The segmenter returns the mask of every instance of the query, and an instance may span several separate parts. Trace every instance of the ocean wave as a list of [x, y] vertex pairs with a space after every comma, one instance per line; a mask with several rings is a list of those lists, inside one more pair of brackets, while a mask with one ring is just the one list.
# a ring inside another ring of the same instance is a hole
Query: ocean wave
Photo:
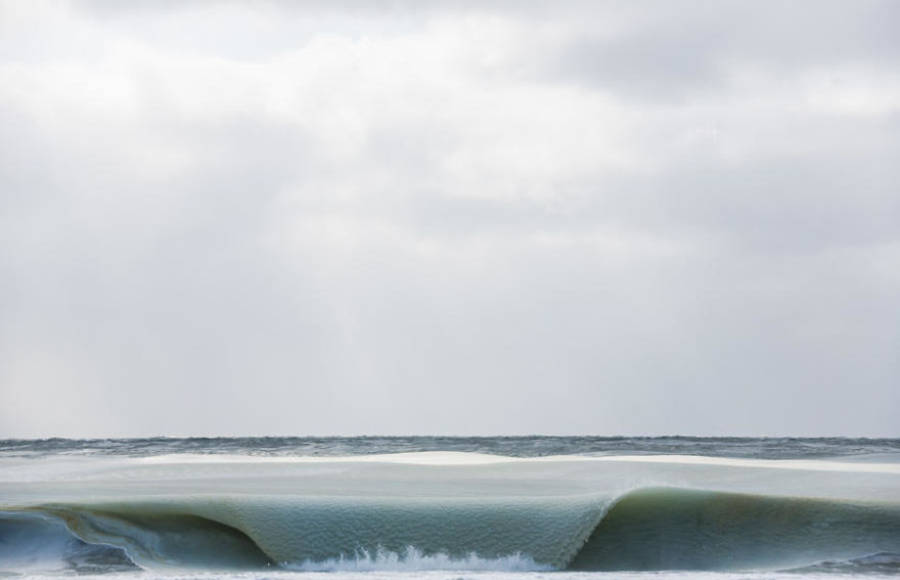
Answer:
[[0, 569], [101, 567], [124, 569], [135, 565], [148, 569], [347, 571], [495, 570], [500, 571], [577, 570], [798, 570], [829, 571], [874, 569], [896, 571], [896, 562], [885, 556], [900, 553], [900, 505], [746, 494], [671, 488], [646, 488], [631, 491], [613, 499], [592, 495], [557, 497], [488, 499], [480, 498], [369, 498], [201, 497], [92, 503], [60, 503], [0, 512]]

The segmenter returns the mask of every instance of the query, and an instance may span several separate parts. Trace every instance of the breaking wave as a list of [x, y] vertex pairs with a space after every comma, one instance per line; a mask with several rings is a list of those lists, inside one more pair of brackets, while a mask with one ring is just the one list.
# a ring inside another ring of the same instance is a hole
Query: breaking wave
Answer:
[[443, 570], [776, 570], [823, 571], [898, 570], [900, 547], [900, 505], [742, 494], [670, 488], [651, 488], [632, 491], [612, 501], [595, 495], [497, 500], [473, 498], [385, 499], [342, 497], [323, 498], [217, 497], [90, 504], [50, 504], [0, 512], [0, 569], [128, 570], [136, 566], [148, 569], [258, 570], [274, 567], [298, 571]]
[[42, 514], [28, 513], [0, 513], [0, 571], [31, 571], [62, 570], [88, 574], [93, 573], [134, 570], [138, 568], [123, 550], [108, 545], [86, 543], [70, 532], [63, 522]]

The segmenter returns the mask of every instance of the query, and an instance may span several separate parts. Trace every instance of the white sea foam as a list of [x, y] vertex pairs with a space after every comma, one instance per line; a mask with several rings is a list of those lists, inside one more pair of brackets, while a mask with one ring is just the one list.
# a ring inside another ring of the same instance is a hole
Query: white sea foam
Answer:
[[764, 459], [753, 459], [675, 455], [627, 455], [625, 456], [607, 456], [584, 458], [588, 460], [610, 462], [659, 463], [685, 465], [696, 465], [800, 470], [809, 471], [852, 472], [859, 473], [879, 473], [900, 474], [900, 463], [865, 463], [857, 461]]
[[[708, 572], [686, 571], [620, 572], [588, 572], [473, 570], [414, 570], [408, 571], [386, 570], [330, 570], [320, 572], [306, 571], [227, 572], [201, 573], [184, 571], [163, 573], [156, 572], [124, 573], [109, 573], [93, 575], [79, 574], [78, 580], [309, 580], [858, 580], [862, 578], [869, 580], [896, 580], [896, 575], [867, 574], [863, 575], [827, 572], [821, 573], [805, 572], [801, 574], [794, 572]], [[60, 580], [59, 574], [39, 574], [27, 573], [14, 578], [18, 580]]]
[[554, 570], [552, 566], [536, 563], [532, 557], [518, 553], [495, 558], [484, 558], [472, 553], [463, 558], [449, 556], [445, 553], [427, 554], [412, 546], [408, 546], [402, 553], [379, 548], [374, 553], [366, 550], [360, 550], [352, 556], [344, 556], [318, 561], [306, 561], [299, 563], [283, 563], [284, 567], [290, 570], [309, 572], [359, 572], [382, 571], [405, 572], [434, 571], [503, 571], [512, 572], [545, 571]]
[[379, 463], [444, 466], [484, 465], [516, 463], [604, 462], [657, 463], [804, 470], [823, 471], [848, 471], [864, 473], [889, 473], [900, 474], [900, 462], [861, 462], [856, 460], [753, 459], [686, 455], [617, 455], [595, 456], [563, 455], [536, 457], [512, 457], [470, 452], [444, 451], [421, 452], [344, 456], [305, 456], [301, 457], [259, 456], [216, 454], [177, 454], [145, 457], [132, 459], [135, 463], [158, 465], [199, 464], [232, 464], [237, 463], [260, 464], [292, 464]]

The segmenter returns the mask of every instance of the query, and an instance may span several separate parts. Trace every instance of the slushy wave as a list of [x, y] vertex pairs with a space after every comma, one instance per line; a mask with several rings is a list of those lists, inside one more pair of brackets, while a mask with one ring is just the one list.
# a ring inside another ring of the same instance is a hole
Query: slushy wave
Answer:
[[886, 504], [729, 493], [670, 488], [637, 489], [610, 501], [594, 495], [497, 500], [471, 499], [386, 500], [346, 497], [310, 499], [259, 497], [239, 499], [208, 497], [161, 501], [41, 505], [1, 515], [2, 561], [48, 568], [71, 568], [87, 561], [114, 569], [136, 565], [148, 569], [253, 570], [279, 568], [301, 571], [444, 570], [708, 570], [787, 569], [832, 570], [896, 569], [892, 554], [900, 554], [900, 506]]

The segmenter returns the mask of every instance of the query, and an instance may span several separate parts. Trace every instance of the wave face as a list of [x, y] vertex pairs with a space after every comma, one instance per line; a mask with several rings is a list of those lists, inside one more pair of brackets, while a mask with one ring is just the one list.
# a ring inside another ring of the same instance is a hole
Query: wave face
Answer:
[[669, 489], [643, 489], [626, 494], [607, 512], [592, 498], [557, 498], [512, 502], [380, 502], [332, 499], [324, 502], [212, 501], [64, 506], [46, 506], [6, 516], [0, 521], [7, 552], [3, 561], [51, 562], [57, 568], [97, 567], [194, 568], [217, 570], [258, 570], [275, 566], [298, 570], [370, 570], [473, 569], [538, 570], [716, 570], [781, 569], [826, 562], [850, 562], [830, 567], [861, 565], [853, 559], [868, 554], [900, 553], [900, 507], [892, 506]]
[[138, 565], [148, 568], [175, 567], [226, 569], [257, 569], [277, 565], [326, 570], [336, 562], [359, 561], [362, 566], [404, 561], [409, 556], [431, 558], [431, 562], [454, 561], [468, 568], [496, 560], [531, 559], [536, 567], [564, 568], [585, 542], [602, 516], [603, 506], [594, 497], [553, 498], [486, 500], [480, 498], [416, 500], [349, 498], [213, 499], [119, 504], [42, 506], [34, 509], [38, 515], [59, 519], [82, 542], [120, 547]]
[[176, 457], [71, 459], [40, 462], [18, 459], [0, 468], [0, 573], [38, 570], [87, 572], [136, 570], [253, 571], [280, 569], [288, 571], [483, 570], [497, 571], [796, 570], [803, 572], [894, 573], [900, 546], [900, 464], [873, 463], [738, 461], [692, 457], [512, 459], [464, 454], [422, 455], [357, 459], [311, 460]]
[[586, 570], [714, 570], [789, 568], [810, 562], [851, 559], [859, 555], [900, 550], [900, 506], [747, 495], [674, 489], [648, 489], [633, 492], [623, 497], [598, 525], [584, 547], [570, 563], [570, 568]]

